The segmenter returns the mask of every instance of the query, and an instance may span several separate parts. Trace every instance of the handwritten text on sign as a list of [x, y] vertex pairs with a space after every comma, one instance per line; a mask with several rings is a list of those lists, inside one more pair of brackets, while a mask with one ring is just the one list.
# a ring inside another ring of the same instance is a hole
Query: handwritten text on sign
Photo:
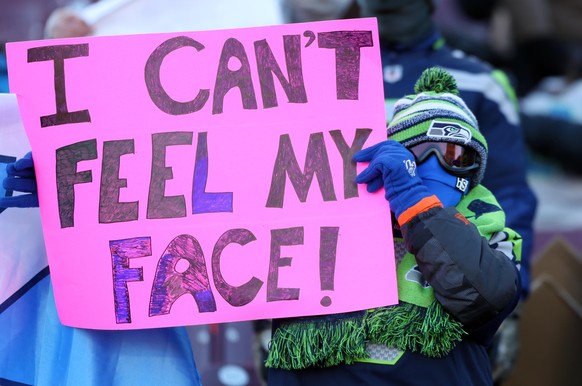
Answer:
[[351, 160], [355, 151], [385, 139], [382, 80], [376, 23], [373, 18], [246, 29], [38, 41], [8, 44], [8, 54], [11, 91], [17, 94], [24, 123], [32, 146], [39, 185], [42, 220], [57, 305], [62, 322], [72, 326], [108, 329], [142, 328], [343, 312], [385, 305], [397, 302], [388, 205], [380, 193], [372, 196], [354, 182], [358, 166]]

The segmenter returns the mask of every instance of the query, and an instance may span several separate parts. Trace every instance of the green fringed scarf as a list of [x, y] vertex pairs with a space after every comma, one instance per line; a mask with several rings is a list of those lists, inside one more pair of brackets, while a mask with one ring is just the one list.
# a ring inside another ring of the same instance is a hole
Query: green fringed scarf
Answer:
[[[435, 299], [432, 287], [423, 284], [420, 272], [415, 270], [416, 262], [413, 255], [405, 251], [403, 241], [395, 239], [399, 304], [392, 306], [340, 314], [282, 319], [277, 321], [279, 325], [272, 338], [266, 363], [266, 367], [293, 370], [315, 366], [324, 367], [350, 363], [367, 358], [366, 343], [375, 343], [397, 348], [404, 351], [417, 351], [429, 357], [441, 357], [450, 352], [466, 333], [462, 324], [449, 315]], [[520, 239], [513, 231], [504, 227], [505, 215], [494, 197], [489, 190], [479, 185], [471, 190], [457, 206], [457, 210], [477, 227], [481, 235], [488, 239], [495, 233], [501, 231], [509, 232], [509, 240]], [[521, 243], [516, 242], [512, 244], [518, 260], [521, 255]]]

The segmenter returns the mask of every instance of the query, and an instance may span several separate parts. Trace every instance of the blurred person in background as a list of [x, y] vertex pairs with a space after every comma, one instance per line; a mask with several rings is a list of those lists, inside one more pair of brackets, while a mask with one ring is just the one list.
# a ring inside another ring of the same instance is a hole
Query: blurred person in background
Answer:
[[449, 44], [488, 61], [497, 67], [503, 68], [513, 77], [518, 97], [523, 97], [538, 86], [539, 82], [548, 76], [564, 76], [569, 70], [569, 64], [572, 59], [571, 53], [579, 49], [582, 44], [582, 25], [578, 22], [582, 16], [582, 0], [496, 0], [490, 1], [468, 0], [439, 0], [435, 20]]
[[73, 9], [78, 9], [92, 2], [92, 0], [21, 0], [17, 1], [7, 0], [0, 0], [0, 4], [2, 11], [0, 14], [0, 39], [0, 93], [9, 93], [6, 60], [5, 43], [14, 41], [37, 40], [44, 38], [44, 26], [51, 13], [58, 7], [65, 7]]
[[570, 230], [580, 225], [570, 208], [578, 206], [579, 177], [582, 173], [582, 156], [579, 145], [582, 141], [582, 110], [579, 102], [582, 97], [582, 25], [578, 22], [582, 17], [582, 1], [578, 0], [496, 0], [492, 1], [460, 0], [439, 0], [434, 19], [449, 45], [486, 60], [505, 70], [516, 86], [520, 109], [520, 118], [529, 157], [528, 176], [529, 182], [543, 204], [538, 209], [534, 225], [539, 232]]
[[521, 115], [524, 128], [526, 142], [538, 164], [550, 165], [556, 172], [577, 177], [582, 177], [582, 153], [581, 149], [582, 139], [582, 109], [580, 103], [582, 99], [582, 47], [570, 51], [571, 60], [567, 63], [567, 70], [564, 76], [550, 76], [543, 78], [533, 90], [520, 99]]
[[582, 1], [578, 0], [497, 0], [501, 12], [505, 12], [509, 21], [509, 33], [513, 42], [512, 53], [510, 57], [510, 66], [516, 77], [518, 97], [525, 96], [537, 86], [541, 80], [549, 76], [564, 76], [568, 70], [568, 66], [572, 59], [570, 54], [573, 50], [582, 48]]
[[284, 23], [312, 22], [329, 20], [344, 19], [359, 17], [359, 8], [355, 0], [278, 0], [280, 3], [283, 20]]
[[277, 2], [273, 0], [254, 0], [253, 8], [243, 1], [229, 0], [197, 1], [193, 0], [175, 0], [164, 2], [156, 0], [99, 0], [81, 9], [66, 7], [57, 8], [49, 17], [44, 28], [45, 38], [61, 38], [94, 35], [112, 35], [175, 32], [179, 31], [242, 28], [280, 24], [281, 18], [280, 8]]
[[0, 46], [0, 93], [8, 93], [9, 91], [8, 80], [8, 76], [6, 56], [5, 50], [4, 45]]

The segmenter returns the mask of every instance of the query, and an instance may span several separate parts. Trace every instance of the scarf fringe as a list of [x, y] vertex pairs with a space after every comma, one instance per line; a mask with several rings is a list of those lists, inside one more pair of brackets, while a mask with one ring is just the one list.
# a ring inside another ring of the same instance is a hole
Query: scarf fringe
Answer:
[[307, 322], [295, 321], [286, 323], [277, 329], [270, 344], [268, 358], [265, 364], [267, 368], [277, 368], [289, 370], [303, 369], [309, 367], [327, 367], [342, 364], [351, 364], [357, 359], [366, 358], [366, 344], [365, 328], [362, 316], [358, 317], [343, 318], [336, 320], [311, 320]]
[[438, 302], [433, 301], [427, 309], [408, 303], [401, 302], [398, 306], [387, 307], [370, 310], [367, 315], [368, 337], [370, 341], [382, 344], [402, 350], [417, 351], [428, 357], [441, 357], [448, 354], [454, 347], [466, 334], [461, 323], [453, 319], [442, 307]]
[[369, 357], [365, 347], [367, 342], [379, 343], [402, 350], [417, 351], [428, 357], [442, 357], [450, 352], [466, 333], [461, 323], [455, 320], [435, 301], [427, 309], [407, 303], [402, 303], [397, 306], [378, 308], [356, 316], [330, 318], [330, 316], [321, 319], [313, 318], [306, 320], [297, 319], [284, 322], [276, 331], [270, 343], [269, 353], [265, 366], [269, 368], [278, 368], [288, 370], [296, 370], [312, 367], [327, 367], [342, 364], [350, 364]]

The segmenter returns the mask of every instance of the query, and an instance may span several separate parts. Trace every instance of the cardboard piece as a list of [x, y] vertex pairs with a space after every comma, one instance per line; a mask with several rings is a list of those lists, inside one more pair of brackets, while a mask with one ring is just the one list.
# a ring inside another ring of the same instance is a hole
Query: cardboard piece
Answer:
[[556, 238], [534, 263], [531, 295], [524, 304], [519, 326], [520, 350], [516, 364], [509, 378], [504, 382], [502, 386], [546, 386], [550, 385], [573, 386], [580, 384], [580, 359], [582, 355], [582, 286], [582, 257], [561, 238]]

